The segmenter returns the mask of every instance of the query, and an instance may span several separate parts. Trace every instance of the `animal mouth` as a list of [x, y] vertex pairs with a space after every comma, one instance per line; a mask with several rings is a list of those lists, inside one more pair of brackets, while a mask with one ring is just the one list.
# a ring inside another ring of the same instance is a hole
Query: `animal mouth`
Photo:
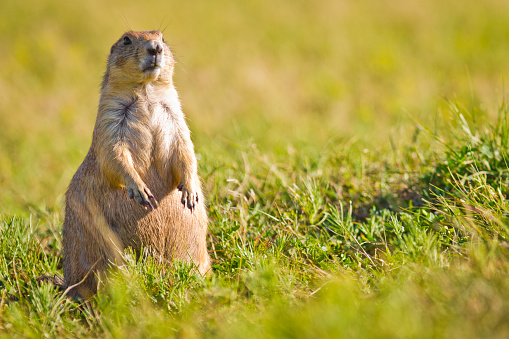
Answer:
[[161, 68], [161, 57], [158, 57], [156, 54], [155, 56], [151, 56], [146, 58], [145, 67], [142, 69], [147, 72], [148, 72], [156, 70]]

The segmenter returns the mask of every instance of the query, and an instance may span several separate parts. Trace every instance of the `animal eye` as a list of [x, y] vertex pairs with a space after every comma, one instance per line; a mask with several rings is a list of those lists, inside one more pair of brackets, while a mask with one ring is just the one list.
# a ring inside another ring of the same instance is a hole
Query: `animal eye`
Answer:
[[132, 44], [132, 42], [130, 38], [126, 36], [125, 35], [123, 42], [124, 45], [128, 45]]

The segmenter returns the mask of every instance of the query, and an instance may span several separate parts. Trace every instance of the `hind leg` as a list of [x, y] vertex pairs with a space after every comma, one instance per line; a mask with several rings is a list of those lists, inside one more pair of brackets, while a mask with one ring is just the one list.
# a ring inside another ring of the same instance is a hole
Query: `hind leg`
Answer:
[[63, 265], [64, 277], [67, 288], [71, 287], [68, 296], [73, 297], [89, 298], [97, 293], [98, 285], [101, 273], [106, 270], [109, 261], [117, 261], [121, 260], [119, 253], [120, 248], [116, 237], [110, 229], [101, 213], [96, 209], [91, 209], [68, 195], [66, 201], [66, 208], [63, 229]]

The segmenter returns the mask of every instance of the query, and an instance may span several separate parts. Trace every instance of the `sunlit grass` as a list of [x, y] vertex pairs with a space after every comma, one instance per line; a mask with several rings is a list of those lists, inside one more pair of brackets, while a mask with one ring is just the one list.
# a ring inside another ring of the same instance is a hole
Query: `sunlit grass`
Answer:
[[357, 138], [367, 145], [387, 144], [388, 136], [400, 130], [409, 130], [414, 118], [425, 122], [442, 121], [443, 98], [459, 98], [462, 102], [494, 112], [504, 91], [504, 80], [508, 70], [509, 32], [507, 3], [495, 0], [481, 2], [474, 1], [380, 2], [362, 1], [353, 3], [328, 1], [318, 3], [249, 1], [237, 4], [224, 1], [208, 3], [150, 1], [142, 6], [135, 3], [93, 1], [77, 4], [54, 1], [21, 5], [11, 0], [2, 5], [0, 31], [4, 38], [0, 50], [0, 116], [3, 128], [0, 137], [0, 200], [6, 211], [27, 212], [26, 204], [39, 204], [60, 209], [63, 191], [89, 146], [98, 102], [99, 85], [109, 47], [127, 28], [140, 29], [163, 28], [178, 61], [175, 80], [200, 153], [213, 153], [217, 148], [210, 140], [237, 142], [251, 140], [264, 149], [286, 150], [287, 145], [323, 147], [332, 137]]

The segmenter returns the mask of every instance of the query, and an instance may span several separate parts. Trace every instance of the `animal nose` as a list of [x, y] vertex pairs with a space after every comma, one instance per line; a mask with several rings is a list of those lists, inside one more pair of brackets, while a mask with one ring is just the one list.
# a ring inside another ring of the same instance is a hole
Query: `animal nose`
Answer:
[[162, 46], [160, 42], [156, 40], [151, 40], [146, 43], [146, 48], [147, 52], [151, 55], [157, 55], [161, 53], [163, 49], [162, 50]]

